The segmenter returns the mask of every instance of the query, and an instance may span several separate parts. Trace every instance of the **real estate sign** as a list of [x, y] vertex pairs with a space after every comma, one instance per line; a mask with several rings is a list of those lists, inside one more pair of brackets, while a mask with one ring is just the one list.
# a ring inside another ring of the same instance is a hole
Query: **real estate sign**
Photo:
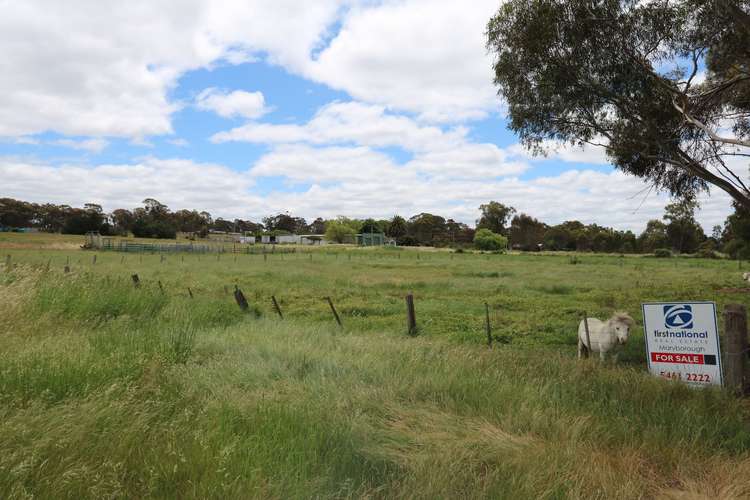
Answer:
[[694, 386], [722, 385], [722, 375], [719, 340], [716, 316], [716, 307], [714, 302], [675, 302], [673, 303], [643, 303], [644, 332], [650, 373], [658, 376], [682, 381]]

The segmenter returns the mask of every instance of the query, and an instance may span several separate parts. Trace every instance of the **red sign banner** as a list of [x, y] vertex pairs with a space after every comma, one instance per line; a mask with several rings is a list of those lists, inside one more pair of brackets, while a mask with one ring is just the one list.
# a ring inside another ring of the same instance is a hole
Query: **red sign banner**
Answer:
[[700, 354], [684, 354], [668, 353], [652, 352], [650, 361], [660, 363], [696, 364], [700, 365], [704, 364], [704, 355]]

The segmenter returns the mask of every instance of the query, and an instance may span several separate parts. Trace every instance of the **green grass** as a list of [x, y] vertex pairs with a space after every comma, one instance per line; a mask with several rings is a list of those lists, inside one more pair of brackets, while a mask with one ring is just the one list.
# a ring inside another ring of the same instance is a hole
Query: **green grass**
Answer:
[[[615, 498], [705, 496], [739, 499], [750, 495], [750, 408], [721, 389], [695, 390], [647, 375], [642, 333], [637, 327], [619, 366], [575, 360], [575, 333], [581, 312], [605, 318], [615, 309], [629, 311], [640, 324], [641, 301], [695, 299], [748, 303], [745, 294], [720, 289], [742, 286], [736, 262], [583, 255], [571, 266], [568, 255], [489, 255], [431, 252], [343, 249], [291, 255], [188, 256], [130, 255], [98, 253], [67, 249], [76, 240], [30, 235], [26, 246], [0, 238], [0, 257], [11, 253], [12, 270], [0, 269], [0, 490], [6, 498]], [[420, 336], [405, 336], [404, 294], [414, 292]], [[490, 305], [494, 336], [504, 341], [487, 350], [483, 328], [485, 301]], [[241, 313], [231, 293], [237, 284], [260, 315]], [[331, 295], [345, 325], [340, 330], [334, 322], [324, 297]], [[279, 299], [285, 320], [277, 319], [269, 296]], [[129, 277], [138, 272], [143, 285], [136, 290]], [[61, 272], [69, 260], [71, 273]]]

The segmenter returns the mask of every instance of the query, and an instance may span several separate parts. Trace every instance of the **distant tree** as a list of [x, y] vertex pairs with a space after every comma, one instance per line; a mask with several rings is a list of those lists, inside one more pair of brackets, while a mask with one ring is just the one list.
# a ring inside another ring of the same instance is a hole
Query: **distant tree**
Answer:
[[128, 232], [131, 231], [135, 220], [135, 216], [131, 211], [124, 209], [115, 209], [110, 216], [114, 226], [114, 232], [118, 234], [127, 235]]
[[40, 230], [47, 232], [61, 232], [65, 225], [66, 219], [72, 212], [72, 208], [67, 205], [57, 205], [48, 203], [39, 206], [36, 217], [36, 223]]
[[408, 231], [408, 227], [407, 222], [404, 218], [396, 214], [389, 222], [385, 229], [386, 235], [397, 240], [407, 235]]
[[474, 238], [474, 243], [477, 249], [488, 251], [503, 251], [507, 249], [508, 241], [506, 237], [483, 228], [476, 231]]
[[543, 244], [545, 234], [547, 230], [547, 225], [528, 215], [522, 213], [512, 218], [509, 234], [511, 245], [515, 248], [526, 250], [533, 250], [537, 248], [539, 244]]
[[666, 224], [658, 219], [653, 219], [647, 222], [647, 225], [645, 229], [638, 238], [638, 246], [641, 252], [649, 253], [659, 248], [665, 248], [669, 246], [666, 228]]
[[90, 207], [86, 209], [73, 209], [70, 214], [66, 217], [65, 223], [61, 231], [66, 234], [85, 234], [88, 232], [99, 232], [103, 234], [109, 234], [109, 229], [105, 224], [105, 219], [100, 206], [98, 210]]
[[151, 198], [147, 198], [142, 201], [144, 208], [147, 214], [155, 220], [162, 220], [168, 216], [169, 212], [168, 207], [157, 200]]
[[206, 226], [210, 226], [213, 220], [211, 215], [209, 212], [205, 211], [201, 211], [199, 214], [205, 223]]
[[722, 233], [723, 251], [734, 258], [750, 258], [750, 211], [737, 203], [733, 203], [734, 213], [728, 216], [724, 224], [724, 228]]
[[255, 234], [263, 232], [263, 225], [261, 224], [246, 220], [238, 219], [234, 219], [233, 223], [236, 231], [244, 233], [251, 233]]
[[325, 222], [322, 218], [318, 217], [310, 225], [310, 232], [316, 235], [320, 235], [325, 233], [325, 229], [326, 227]]
[[385, 232], [379, 223], [379, 222], [371, 218], [363, 220], [359, 232], [362, 233], [380, 233]]
[[330, 220], [326, 225], [325, 238], [329, 241], [337, 243], [344, 243], [351, 239], [356, 235], [356, 231], [350, 226], [340, 221], [334, 220]]
[[294, 217], [287, 213], [277, 215], [264, 218], [263, 223], [267, 231], [279, 231], [296, 234], [306, 233], [308, 228], [304, 218]]
[[169, 210], [167, 206], [152, 198], [148, 198], [143, 201], [144, 207], [138, 207], [133, 212], [133, 222], [131, 228], [133, 235], [137, 237], [144, 237], [170, 239], [176, 238], [178, 228], [172, 213]]
[[677, 197], [690, 196], [713, 185], [727, 192], [738, 204], [750, 209], [750, 193], [744, 179], [727, 165], [728, 160], [746, 157], [750, 148], [750, 5], [747, 0], [676, 0], [672, 1], [507, 0], [488, 24], [487, 47], [494, 56], [495, 83], [507, 104], [510, 128], [519, 135], [522, 143], [539, 152], [551, 141], [603, 145], [610, 161], [622, 171], [644, 179]]
[[560, 250], [570, 250], [575, 248], [575, 240], [571, 232], [561, 225], [557, 225], [549, 228], [545, 233], [543, 238], [545, 249], [562, 251]]
[[408, 235], [413, 237], [419, 244], [428, 246], [433, 245], [435, 240], [441, 238], [444, 234], [446, 230], [446, 222], [443, 217], [427, 213], [421, 213], [410, 218], [408, 222]]
[[712, 229], [712, 238], [715, 242], [720, 243], [722, 239], [722, 229], [723, 229], [721, 225], [714, 225]]
[[235, 226], [233, 222], [224, 219], [220, 217], [215, 219], [211, 225], [210, 228], [215, 231], [224, 232], [234, 232]]
[[695, 219], [695, 211], [699, 205], [695, 200], [689, 197], [684, 197], [666, 206], [663, 218], [667, 223], [666, 230], [667, 240], [671, 248], [676, 251], [682, 253], [694, 253], [705, 239], [705, 235], [701, 227]]
[[442, 245], [459, 246], [474, 242], [475, 230], [471, 228], [465, 223], [458, 222], [452, 219], [448, 219], [445, 224], [445, 231], [442, 237], [438, 239], [438, 243]]
[[354, 219], [343, 216], [338, 216], [335, 220], [340, 223], [345, 225], [349, 227], [353, 230], [355, 234], [357, 233], [361, 233], [362, 224], [361, 220]]
[[515, 208], [503, 204], [495, 201], [490, 201], [489, 203], [480, 205], [481, 216], [476, 222], [477, 229], [485, 228], [502, 235], [507, 234], [507, 225], [510, 219], [516, 212]]
[[195, 233], [200, 232], [204, 229], [210, 227], [212, 222], [209, 214], [204, 212], [200, 213], [195, 210], [182, 209], [173, 213], [172, 218], [179, 231], [189, 233]]
[[0, 226], [15, 227], [31, 227], [37, 215], [37, 207], [33, 204], [9, 198], [0, 198]]

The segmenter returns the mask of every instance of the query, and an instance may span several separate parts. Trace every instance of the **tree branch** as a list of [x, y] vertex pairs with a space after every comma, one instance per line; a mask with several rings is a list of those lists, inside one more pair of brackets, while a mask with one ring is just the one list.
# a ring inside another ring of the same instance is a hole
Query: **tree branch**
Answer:
[[677, 111], [681, 113], [684, 118], [690, 123], [703, 131], [714, 141], [750, 148], [750, 141], [745, 141], [719, 136], [707, 126], [698, 120], [689, 115], [686, 110], [680, 107], [674, 99], [673, 101], [673, 105]]

